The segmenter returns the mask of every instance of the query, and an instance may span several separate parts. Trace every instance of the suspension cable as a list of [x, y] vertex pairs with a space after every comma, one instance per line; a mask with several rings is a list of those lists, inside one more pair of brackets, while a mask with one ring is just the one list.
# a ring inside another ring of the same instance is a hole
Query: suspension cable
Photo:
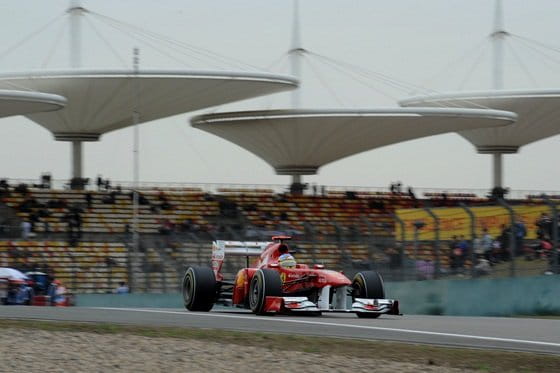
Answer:
[[529, 79], [533, 84], [533, 85], [538, 86], [538, 84], [535, 78], [531, 73], [527, 66], [510, 43], [506, 43], [512, 54], [518, 63], [521, 68], [525, 73]]
[[35, 31], [29, 34], [0, 53], [0, 59], [4, 58], [12, 52], [20, 47], [32, 39], [36, 36], [40, 34], [46, 29], [61, 18], [61, 17], [66, 16], [66, 12], [58, 15], [50, 21]]
[[345, 107], [347, 107], [346, 106], [339, 96], [337, 95], [335, 90], [329, 85], [311, 61], [312, 60], [308, 58], [304, 52], [303, 56], [304, 58], [304, 62], [306, 62], [309, 66], [311, 70], [315, 75], [321, 84], [332, 96], [340, 106]]
[[41, 68], [45, 68], [49, 63], [59, 43], [62, 38], [65, 28], [65, 24], [63, 23], [62, 23], [60, 28], [47, 55], [41, 66]]
[[113, 47], [110, 43], [101, 33], [95, 26], [93, 22], [90, 19], [90, 17], [83, 17], [87, 20], [86, 21], [88, 24], [98, 37], [106, 46], [119, 61], [123, 66], [123, 67], [127, 67], [127, 62], [123, 59]]
[[245, 68], [249, 67], [256, 70], [261, 70], [260, 68], [246, 63], [245, 62], [221, 55], [204, 48], [196, 47], [180, 41], [149, 31], [143, 29], [138, 27], [95, 12], [90, 12], [92, 15], [112, 22], [117, 23], [123, 27], [135, 30], [138, 34], [167, 43], [167, 44], [186, 50], [190, 51], [214, 60], [214, 62], [219, 61], [230, 66], [242, 67]]

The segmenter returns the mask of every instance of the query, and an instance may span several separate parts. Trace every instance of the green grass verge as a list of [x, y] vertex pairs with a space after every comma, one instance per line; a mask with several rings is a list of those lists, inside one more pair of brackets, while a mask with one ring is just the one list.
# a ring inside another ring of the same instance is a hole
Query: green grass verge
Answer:
[[155, 338], [170, 338], [189, 339], [247, 346], [261, 347], [273, 350], [293, 350], [325, 355], [343, 355], [341, 356], [386, 360], [469, 369], [485, 372], [560, 372], [560, 356], [526, 353], [443, 347], [392, 342], [379, 342], [348, 339], [288, 335], [278, 334], [241, 332], [207, 329], [133, 326], [129, 325], [18, 320], [0, 320], [0, 330], [6, 328], [20, 328], [62, 332], [78, 332], [112, 334], [129, 334]]

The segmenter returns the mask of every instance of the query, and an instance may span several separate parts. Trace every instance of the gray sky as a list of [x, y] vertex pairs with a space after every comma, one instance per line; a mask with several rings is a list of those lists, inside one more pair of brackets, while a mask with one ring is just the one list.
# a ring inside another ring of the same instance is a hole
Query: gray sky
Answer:
[[[488, 35], [492, 30], [494, 0], [301, 0], [301, 27], [303, 46], [312, 52], [397, 78], [402, 81], [439, 91], [490, 88], [491, 50]], [[292, 2], [287, 0], [202, 0], [82, 0], [83, 5], [93, 11], [240, 61], [278, 73], [288, 73], [286, 61], [281, 59], [291, 45]], [[491, 183], [491, 157], [476, 154], [472, 145], [455, 133], [407, 142], [367, 152], [338, 161], [321, 168], [318, 175], [305, 177], [305, 181], [329, 185], [364, 186], [385, 186], [396, 180], [417, 187], [466, 188], [487, 188]], [[141, 125], [141, 156], [140, 177], [142, 181], [229, 183], [286, 184], [290, 178], [276, 175], [267, 164], [241, 148], [191, 127], [188, 120], [192, 114], [185, 114]], [[0, 72], [68, 67], [68, 17], [61, 17], [38, 35], [10, 53], [2, 53], [16, 42], [64, 12], [69, 0], [0, 0], [0, 19], [4, 32], [0, 33]], [[12, 178], [37, 178], [42, 172], [50, 171], [57, 180], [70, 176], [70, 144], [54, 141], [49, 131], [22, 117], [0, 119], [0, 176]], [[196, 54], [161, 53], [155, 48], [145, 45], [94, 17], [83, 22], [83, 67], [130, 67], [132, 47], [141, 47], [141, 66], [147, 68], [176, 68], [216, 69], [221, 67], [214, 59], [198, 60]], [[309, 58], [303, 67], [302, 107], [356, 107], [365, 108], [396, 106], [396, 100], [409, 94], [408, 90], [396, 90], [378, 80], [366, 79], [367, 87], [339, 73], [319, 58]], [[559, 136], [523, 147], [519, 154], [505, 156], [505, 184], [514, 189], [541, 190], [560, 190], [560, 178], [556, 169]], [[511, 40], [506, 48], [505, 88], [554, 88], [560, 86], [560, 53], [547, 52], [549, 59], [519, 41]], [[560, 2], [556, 0], [504, 0], [506, 30], [560, 48], [558, 18]], [[91, 177], [101, 174], [113, 180], [132, 180], [132, 129], [124, 129], [104, 135], [100, 143], [85, 143], [84, 174]], [[279, 108], [288, 107], [287, 94], [282, 94], [202, 111]]]

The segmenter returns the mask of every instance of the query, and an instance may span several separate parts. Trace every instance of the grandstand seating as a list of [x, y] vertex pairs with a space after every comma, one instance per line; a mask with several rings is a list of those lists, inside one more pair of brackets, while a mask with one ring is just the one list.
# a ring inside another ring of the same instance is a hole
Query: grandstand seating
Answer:
[[[417, 202], [408, 195], [398, 193], [357, 191], [358, 192], [326, 191], [324, 195], [296, 194], [275, 194], [272, 189], [220, 188], [217, 194], [210, 195], [199, 188], [158, 188], [142, 187], [140, 192], [146, 203], [139, 205], [139, 232], [145, 237], [151, 236], [158, 237], [165, 223], [179, 228], [186, 222], [198, 231], [211, 232], [217, 221], [224, 218], [221, 209], [222, 204], [234, 206], [243, 225], [264, 232], [276, 232], [280, 225], [296, 236], [293, 242], [298, 262], [305, 264], [323, 264], [328, 268], [338, 270], [361, 267], [385, 265], [388, 259], [380, 244], [383, 238], [394, 240], [394, 221], [392, 215], [397, 208], [413, 208]], [[211, 252], [211, 239], [196, 240], [170, 238], [162, 245], [148, 245], [138, 252], [127, 253], [126, 244], [117, 242], [128, 240], [127, 229], [132, 229], [133, 205], [129, 189], [114, 193], [114, 202], [109, 192], [97, 191], [57, 190], [30, 188], [27, 195], [13, 190], [2, 196], [2, 202], [13, 209], [21, 219], [28, 219], [42, 209], [49, 212], [35, 226], [35, 241], [0, 241], [0, 265], [10, 265], [9, 250], [29, 251], [28, 264], [47, 263], [62, 280], [75, 292], [111, 292], [119, 281], [134, 282], [135, 291], [163, 292], [178, 291], [184, 269], [190, 265], [209, 265]], [[68, 228], [65, 218], [69, 208], [49, 207], [49, 201], [62, 201], [67, 206], [81, 206], [82, 232], [88, 234], [86, 241], [72, 247], [62, 241]], [[473, 203], [488, 201], [467, 193], [446, 193], [445, 198], [449, 204], [466, 200]], [[224, 273], [232, 277], [238, 269], [246, 265], [244, 257], [236, 257], [224, 262]], [[416, 257], [424, 260], [435, 259], [433, 245], [425, 241], [421, 243]], [[440, 259], [442, 268], [449, 268], [448, 246], [442, 241]], [[425, 193], [424, 196], [436, 201], [444, 198], [442, 193]], [[43, 231], [43, 221], [48, 222], [52, 233], [52, 242]], [[413, 258], [412, 243], [404, 245], [407, 258]], [[31, 209], [19, 209], [26, 200], [36, 200]], [[87, 206], [87, 192], [92, 196], [91, 207]], [[117, 263], [113, 266], [107, 266], [108, 257]], [[164, 201], [171, 205], [167, 210], [161, 206]], [[132, 278], [128, 278], [127, 268], [131, 269]], [[96, 238], [112, 243], [97, 242]]]
[[[333, 235], [337, 233], [336, 225], [349, 231], [348, 227], [356, 227], [355, 233], [366, 235], [374, 234], [380, 236], [391, 236], [393, 223], [390, 214], [397, 208], [412, 207], [410, 197], [378, 192], [372, 193], [361, 192], [356, 194], [357, 198], [350, 199], [340, 193], [331, 193], [327, 196], [293, 195], [275, 195], [269, 189], [258, 189], [252, 190], [223, 188], [221, 197], [236, 204], [247, 222], [261, 229], [274, 230], [280, 222], [295, 232], [305, 232], [305, 223], [311, 224], [318, 235]], [[68, 206], [77, 205], [82, 206], [82, 231], [88, 233], [122, 233], [132, 225], [133, 213], [133, 205], [128, 191], [116, 195], [114, 203], [107, 203], [108, 192], [91, 192], [92, 200], [91, 208], [87, 208], [85, 192], [68, 190], [58, 191], [32, 188], [28, 197], [15, 192], [3, 198], [3, 202], [17, 211], [19, 206], [28, 198], [34, 200], [41, 205], [48, 206], [49, 200], [62, 201]], [[219, 202], [209, 197], [199, 190], [151, 190], [145, 189], [141, 192], [150, 205], [139, 205], [139, 233], [158, 233], [164, 222], [168, 221], [178, 227], [186, 221], [205, 230], [212, 228], [211, 219], [220, 217]], [[51, 215], [40, 219], [48, 222], [51, 232], [62, 233], [67, 230], [67, 224], [64, 220], [67, 208], [45, 208]], [[164, 196], [172, 208], [165, 211], [158, 207], [161, 203], [160, 196]], [[32, 212], [18, 211], [18, 217], [28, 220]], [[44, 229], [43, 224], [37, 224], [34, 231], [40, 234]], [[377, 204], [370, 203], [375, 199]], [[150, 206], [157, 206], [155, 210]]]
[[[133, 217], [133, 205], [129, 192], [122, 193], [115, 195], [115, 203], [104, 202], [110, 195], [106, 192], [91, 192], [92, 200], [91, 208], [87, 208], [85, 191], [74, 191], [68, 190], [60, 191], [41, 189], [31, 189], [28, 198], [33, 199], [42, 205], [48, 206], [49, 200], [62, 201], [68, 206], [77, 205], [82, 206], [82, 231], [88, 233], [120, 233], [125, 232], [126, 226], [131, 226]], [[200, 191], [183, 190], [179, 191], [166, 191], [165, 196], [173, 208], [165, 211], [158, 207], [161, 203], [159, 199], [161, 190], [144, 190], [140, 193], [149, 201], [151, 205], [139, 205], [139, 233], [158, 233], [164, 220], [168, 219], [174, 224], [180, 224], [189, 219], [194, 224], [204, 227], [210, 225], [205, 216], [218, 215], [219, 211], [217, 202], [206, 200]], [[67, 208], [46, 208], [51, 215], [40, 219], [48, 222], [52, 233], [65, 233], [68, 225], [64, 220]], [[26, 197], [18, 193], [13, 192], [8, 196], [3, 198], [3, 202], [17, 211], [19, 205], [25, 201]], [[23, 219], [28, 219], [32, 213], [19, 211], [17, 215]], [[35, 230], [38, 234], [44, 230], [43, 224], [37, 224]], [[151, 210], [149, 206], [156, 206], [158, 210]]]
[[71, 248], [66, 242], [60, 241], [0, 241], [0, 262], [3, 266], [24, 267], [31, 271], [33, 268], [45, 270], [45, 263], [50, 268], [52, 275], [63, 282], [71, 292], [89, 293], [112, 292], [120, 281], [128, 282], [127, 261], [127, 251], [124, 245], [116, 243], [82, 242]]

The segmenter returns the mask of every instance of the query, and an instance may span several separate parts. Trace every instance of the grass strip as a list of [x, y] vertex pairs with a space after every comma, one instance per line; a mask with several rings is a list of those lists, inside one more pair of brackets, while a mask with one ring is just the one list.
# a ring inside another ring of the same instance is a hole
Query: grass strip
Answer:
[[560, 369], [560, 356], [532, 353], [445, 347], [395, 342], [386, 342], [336, 338], [303, 336], [263, 333], [229, 331], [209, 329], [158, 327], [97, 323], [87, 323], [0, 319], [0, 329], [9, 328], [37, 329], [56, 332], [77, 332], [111, 334], [128, 334], [154, 338], [167, 338], [190, 339], [235, 345], [260, 347], [278, 351], [292, 350], [323, 355], [338, 355], [342, 356], [385, 360], [477, 370], [483, 372], [551, 372], [558, 373]]

